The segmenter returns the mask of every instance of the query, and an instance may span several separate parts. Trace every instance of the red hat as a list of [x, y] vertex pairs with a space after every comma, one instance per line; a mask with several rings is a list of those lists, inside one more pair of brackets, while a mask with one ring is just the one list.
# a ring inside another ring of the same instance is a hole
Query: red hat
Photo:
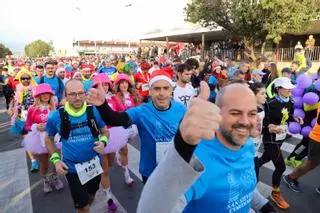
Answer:
[[164, 67], [163, 69], [162, 67], [162, 70], [168, 73], [172, 80], [173, 77], [173, 74], [174, 72], [172, 68], [168, 67]]
[[165, 80], [171, 84], [172, 86], [173, 84], [173, 82], [171, 76], [163, 69], [159, 70], [156, 70], [152, 72], [151, 78], [149, 82], [149, 86], [151, 87], [153, 83], [155, 83], [157, 81], [161, 80]]
[[80, 67], [81, 70], [90, 70], [92, 73], [95, 69], [94, 66], [91, 64], [82, 64]]
[[141, 70], [148, 70], [152, 67], [151, 66], [148, 62], [142, 62], [140, 66], [141, 68]]

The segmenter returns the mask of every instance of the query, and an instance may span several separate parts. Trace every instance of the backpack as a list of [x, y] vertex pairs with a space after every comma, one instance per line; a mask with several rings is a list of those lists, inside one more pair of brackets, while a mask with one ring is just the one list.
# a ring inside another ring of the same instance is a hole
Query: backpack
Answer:
[[[62, 81], [59, 77], [55, 76], [58, 80], [58, 85], [59, 89], [60, 97], [62, 97], [63, 91], [62, 86], [63, 82]], [[44, 83], [44, 77], [43, 75], [40, 79], [40, 84]]]
[[88, 126], [89, 127], [93, 137], [96, 138], [98, 137], [100, 133], [97, 127], [95, 118], [93, 112], [93, 106], [88, 104], [86, 112], [87, 114], [87, 120], [81, 123], [79, 123], [75, 125], [71, 125], [70, 120], [68, 114], [65, 110], [64, 107], [60, 107], [59, 109], [59, 113], [61, 122], [60, 129], [60, 137], [67, 140], [69, 138], [70, 132], [73, 129], [80, 128], [86, 126]]

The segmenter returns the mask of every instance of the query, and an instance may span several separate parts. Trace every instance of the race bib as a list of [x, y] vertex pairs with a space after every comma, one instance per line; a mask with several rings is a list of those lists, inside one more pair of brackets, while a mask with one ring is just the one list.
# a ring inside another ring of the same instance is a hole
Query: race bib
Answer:
[[100, 162], [99, 158], [97, 155], [96, 157], [86, 162], [77, 164], [75, 166], [76, 171], [78, 175], [80, 181], [82, 185], [83, 185], [92, 179], [99, 175], [103, 172]]
[[288, 126], [286, 125], [281, 125], [282, 130], [283, 128], [283, 133], [277, 134], [276, 133], [276, 137], [275, 140], [278, 141], [284, 140], [286, 138], [288, 130]]
[[142, 91], [148, 91], [149, 89], [149, 85], [147, 84], [142, 84]]
[[21, 119], [22, 121], [26, 121], [28, 112], [27, 110], [21, 110], [21, 115], [20, 113]]
[[168, 148], [172, 142], [157, 142], [156, 145], [156, 159], [157, 165], [165, 156]]

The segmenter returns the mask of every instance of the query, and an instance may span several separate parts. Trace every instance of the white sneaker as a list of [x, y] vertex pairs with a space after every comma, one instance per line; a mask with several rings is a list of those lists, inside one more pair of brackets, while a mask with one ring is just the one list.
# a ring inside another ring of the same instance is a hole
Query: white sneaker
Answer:
[[132, 186], [134, 182], [134, 181], [130, 176], [130, 174], [126, 174], [125, 172], [124, 179], [125, 177], [125, 182], [128, 186]]

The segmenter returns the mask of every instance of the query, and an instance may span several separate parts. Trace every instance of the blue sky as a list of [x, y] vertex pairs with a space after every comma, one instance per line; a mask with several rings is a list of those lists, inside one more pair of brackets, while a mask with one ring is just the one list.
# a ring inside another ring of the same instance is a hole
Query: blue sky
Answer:
[[[185, 25], [183, 9], [186, 4], [189, 0], [89, 0], [57, 0], [53, 1], [45, 0], [1, 0], [0, 13], [0, 41], [16, 52], [21, 52], [26, 44], [34, 40], [39, 39], [47, 41], [53, 40], [55, 48], [71, 49], [73, 39], [103, 40], [120, 39], [126, 39], [135, 40], [140, 38], [144, 33], [152, 31], [158, 28], [163, 29], [169, 29]], [[133, 6], [126, 7], [129, 3]]]

